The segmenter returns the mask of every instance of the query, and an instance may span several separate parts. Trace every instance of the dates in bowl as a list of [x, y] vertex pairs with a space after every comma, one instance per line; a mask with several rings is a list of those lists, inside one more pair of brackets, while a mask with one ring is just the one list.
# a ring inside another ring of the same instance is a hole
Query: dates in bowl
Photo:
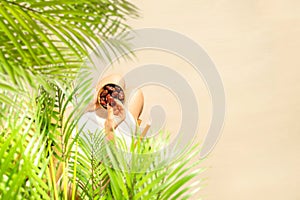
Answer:
[[124, 101], [125, 97], [123, 89], [119, 86], [115, 84], [109, 83], [111, 84], [106, 84], [100, 91], [98, 95], [98, 101], [103, 108], [107, 109], [107, 104], [108, 104], [113, 107], [114, 105], [115, 107], [116, 103], [115, 99], [120, 100], [124, 105]]

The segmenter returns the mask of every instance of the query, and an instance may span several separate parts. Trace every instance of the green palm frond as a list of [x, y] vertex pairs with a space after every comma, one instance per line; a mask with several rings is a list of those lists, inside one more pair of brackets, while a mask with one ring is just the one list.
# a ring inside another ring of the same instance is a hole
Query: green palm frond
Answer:
[[[47, 132], [43, 128], [43, 124], [39, 121], [37, 116], [39, 114], [26, 109], [25, 111], [16, 113], [11, 108], [6, 114], [8, 114], [5, 124], [1, 123], [0, 127], [6, 127], [1, 131], [0, 154], [0, 181], [1, 185], [0, 192], [0, 197], [3, 199], [17, 199], [18, 196], [23, 197], [31, 197], [29, 196], [42, 197], [47, 199], [48, 195], [48, 185], [42, 180], [46, 178], [47, 165], [49, 161], [49, 157], [46, 155], [47, 143]], [[32, 115], [32, 118], [27, 117]]]
[[[76, 140], [69, 139], [76, 127], [78, 119], [83, 108], [78, 106], [66, 117], [65, 113], [68, 106], [74, 105], [74, 99], [77, 92], [82, 93], [85, 97], [77, 104], [84, 105], [90, 100], [87, 88], [88, 82], [84, 82], [84, 85], [80, 85], [73, 89], [70, 89], [70, 94], [64, 93], [57, 86], [51, 85], [56, 92], [53, 96], [41, 87], [38, 92], [38, 98], [22, 102], [19, 109], [12, 109], [7, 105], [2, 105], [2, 110], [6, 114], [5, 118], [1, 118], [0, 123], [1, 131], [0, 136], [0, 197], [4, 199], [14, 199], [18, 196], [24, 198], [31, 197], [33, 194], [34, 199], [49, 199], [55, 196], [56, 191], [58, 196], [66, 192], [60, 189], [60, 185], [55, 182], [55, 179], [51, 178], [51, 173], [56, 174], [61, 163], [67, 163], [71, 153], [71, 148]], [[52, 156], [56, 158], [56, 163], [51, 163]], [[19, 102], [18, 97], [15, 102]], [[48, 180], [48, 184], [45, 180]]]
[[[128, 155], [118, 150], [116, 143], [106, 143], [103, 132], [99, 133], [94, 133], [84, 134], [78, 138], [80, 145], [82, 149], [77, 162], [72, 165], [77, 165], [77, 170], [86, 175], [77, 177], [78, 181], [82, 183], [78, 189], [78, 191], [82, 198], [89, 196], [87, 199], [146, 199], [187, 199], [196, 193], [200, 188], [200, 180], [194, 181], [204, 171], [204, 168], [199, 168], [201, 160], [197, 159], [197, 155], [199, 155], [199, 144], [195, 144], [192, 148], [181, 155], [173, 162], [164, 166], [165, 167], [152, 170], [157, 161], [154, 157], [152, 161], [143, 162], [144, 172], [130, 171], [130, 163], [135, 162], [134, 157], [138, 155], [152, 153], [158, 150], [157, 142], [153, 139], [147, 140], [142, 140], [139, 145], [136, 145], [135, 149], [131, 149], [131, 158], [128, 163]], [[95, 185], [94, 180], [97, 176], [102, 178], [96, 181], [99, 185]], [[193, 180], [195, 185], [187, 186]], [[86, 179], [88, 173], [90, 178]], [[158, 143], [162, 143], [159, 139]], [[131, 144], [135, 144], [134, 140]], [[92, 194], [95, 196], [90, 196]]]
[[[100, 1], [85, 0], [75, 1], [40, 1], [36, 0], [28, 1], [0, 1], [0, 71], [2, 75], [0, 85], [5, 86], [8, 80], [10, 86], [18, 90], [27, 86], [38, 88], [41, 84], [46, 89], [51, 89], [49, 82], [55, 83], [60, 82], [66, 83], [71, 79], [75, 77], [84, 60], [89, 57], [89, 53], [105, 40], [109, 44], [106, 48], [111, 47], [118, 51], [128, 47], [126, 42], [122, 39], [115, 38], [111, 40], [111, 37], [123, 32], [129, 28], [124, 21], [129, 17], [137, 17], [136, 7], [130, 3], [122, 0], [112, 1], [108, 1], [104, 0]], [[110, 57], [107, 50], [103, 48], [97, 51], [97, 55], [103, 57]], [[6, 99], [4, 94], [0, 91], [0, 99], [8, 103], [8, 99]]]
[[[56, 183], [55, 175], [61, 170], [60, 166], [64, 166], [63, 173], [67, 175], [68, 161], [74, 141], [70, 139], [84, 105], [89, 98], [89, 84], [85, 81], [80, 85], [74, 87], [74, 81], [85, 60], [89, 58], [89, 53], [105, 40], [109, 43], [111, 48], [117, 47], [115, 51], [121, 50], [128, 47], [124, 38], [110, 38], [130, 28], [125, 23], [126, 18], [137, 16], [136, 9], [133, 5], [125, 1], [93, 1], [89, 0], [71, 1], [8, 1], [0, 1], [0, 135], [0, 199], [52, 199], [65, 198], [67, 193], [65, 185], [68, 179]], [[101, 58], [109, 58], [108, 50], [101, 46], [96, 53]], [[74, 106], [74, 111], [66, 118], [67, 107]], [[75, 103], [75, 97], [78, 93], [86, 97]], [[52, 157], [56, 158], [54, 163]]]

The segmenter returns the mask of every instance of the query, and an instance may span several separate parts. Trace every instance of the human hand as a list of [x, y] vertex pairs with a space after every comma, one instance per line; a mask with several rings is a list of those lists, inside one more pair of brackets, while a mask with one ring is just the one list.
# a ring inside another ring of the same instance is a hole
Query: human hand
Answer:
[[109, 140], [112, 140], [113, 138], [113, 131], [119, 124], [125, 120], [126, 115], [124, 107], [122, 103], [118, 100], [111, 98], [113, 99], [110, 99], [108, 104], [107, 105], [107, 118], [105, 122], [105, 129], [106, 135]]

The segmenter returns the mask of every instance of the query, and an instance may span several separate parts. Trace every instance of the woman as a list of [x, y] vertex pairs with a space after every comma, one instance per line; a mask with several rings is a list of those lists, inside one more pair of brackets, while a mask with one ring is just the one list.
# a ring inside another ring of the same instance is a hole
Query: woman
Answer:
[[108, 140], [114, 140], [115, 136], [125, 139], [127, 146], [130, 146], [131, 142], [132, 134], [136, 133], [138, 125], [139, 117], [143, 109], [144, 101], [143, 94], [141, 90], [137, 90], [130, 96], [130, 100], [131, 101], [127, 102], [128, 107], [128, 111], [124, 106], [122, 102], [115, 98], [112, 105], [107, 104], [107, 109], [100, 105], [98, 96], [100, 91], [104, 89], [107, 84], [113, 84], [118, 86], [125, 90], [125, 82], [121, 75], [114, 74], [101, 79], [97, 84], [96, 89], [94, 95], [93, 101], [89, 104], [84, 115], [80, 119], [78, 124], [79, 128], [83, 127], [82, 134], [95, 133], [100, 130], [105, 130], [105, 135]]
[[[128, 111], [125, 107], [121, 101], [115, 100], [115, 104], [113, 106], [107, 105], [107, 109], [100, 105], [98, 99], [99, 91], [108, 84], [114, 84], [119, 86], [125, 91], [125, 82], [121, 75], [117, 74], [113, 74], [102, 79], [98, 81], [95, 91], [93, 100], [87, 107], [85, 113], [81, 117], [78, 123], [78, 130], [82, 130], [79, 136], [86, 139], [88, 138], [86, 134], [95, 134], [100, 133], [104, 129], [106, 139], [112, 141], [117, 137], [125, 139], [127, 147], [130, 147], [132, 139], [132, 134], [136, 133], [138, 125], [139, 117], [143, 109], [144, 102], [144, 98], [143, 94], [141, 90], [137, 90], [131, 94], [129, 102], [123, 102], [128, 105]], [[62, 179], [62, 174], [63, 168], [60, 162], [55, 175], [56, 182]], [[71, 197], [72, 189], [70, 183], [68, 186], [68, 196]], [[55, 167], [58, 161], [54, 156], [53, 159], [54, 165]], [[71, 112], [72, 108], [69, 108], [67, 112]], [[78, 199], [77, 194], [75, 199]], [[80, 146], [78, 150], [80, 153]], [[50, 173], [53, 174], [52, 170]]]

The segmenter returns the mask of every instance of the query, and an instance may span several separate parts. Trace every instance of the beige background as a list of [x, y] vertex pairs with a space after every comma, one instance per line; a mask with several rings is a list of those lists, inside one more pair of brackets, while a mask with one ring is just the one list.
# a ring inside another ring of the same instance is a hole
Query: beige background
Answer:
[[[241, 200], [264, 199], [280, 200], [284, 199], [293, 200], [300, 200], [300, 125], [299, 121], [300, 111], [300, 85], [298, 81], [300, 73], [300, 0], [143, 0], [132, 1], [141, 9], [142, 18], [129, 21], [134, 28], [154, 27], [167, 28], [184, 34], [196, 41], [204, 48], [215, 63], [222, 77], [227, 98], [227, 117], [222, 136], [213, 152], [202, 165], [211, 167], [202, 176], [207, 178], [205, 186], [199, 195], [208, 200]], [[164, 58], [160, 57], [159, 63]]]

